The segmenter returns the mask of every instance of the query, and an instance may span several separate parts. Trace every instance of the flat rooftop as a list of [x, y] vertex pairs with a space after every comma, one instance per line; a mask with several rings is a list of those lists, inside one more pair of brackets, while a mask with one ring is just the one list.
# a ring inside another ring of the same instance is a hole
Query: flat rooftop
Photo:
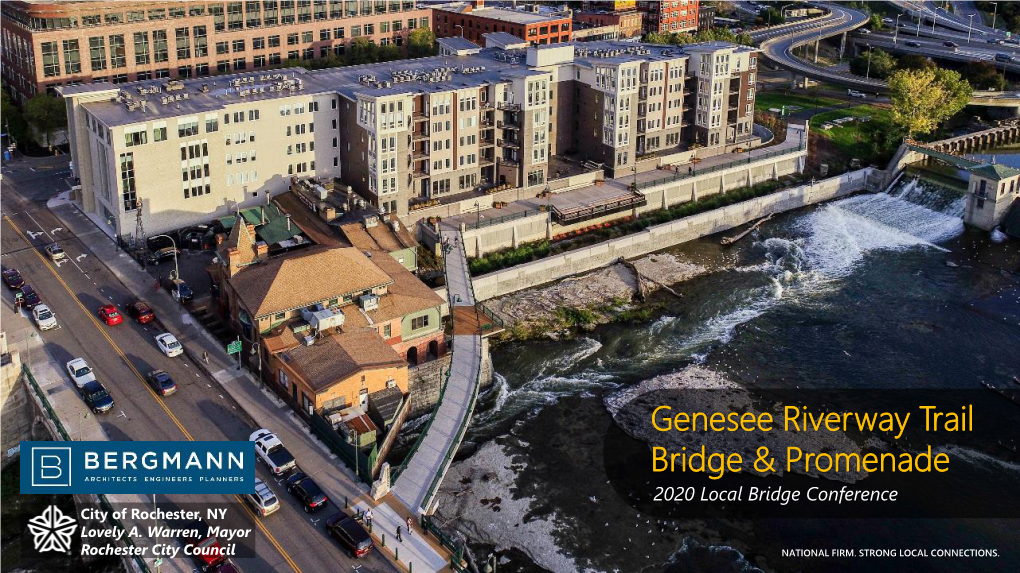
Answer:
[[510, 23], [526, 25], [565, 20], [569, 20], [570, 16], [561, 12], [537, 12], [496, 7], [485, 7], [468, 10], [468, 4], [452, 4], [448, 5], [433, 6], [433, 10], [452, 12], [503, 21]]

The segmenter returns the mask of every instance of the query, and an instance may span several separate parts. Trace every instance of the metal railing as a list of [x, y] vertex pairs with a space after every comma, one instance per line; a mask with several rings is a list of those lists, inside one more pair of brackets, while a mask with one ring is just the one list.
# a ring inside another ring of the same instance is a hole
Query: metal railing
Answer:
[[[484, 302], [477, 302], [476, 300], [476, 305], [481, 309], [482, 313], [500, 327], [502, 328], [505, 327], [505, 322], [493, 311], [486, 306]], [[484, 331], [487, 325], [482, 324], [482, 330]]]
[[435, 536], [442, 546], [445, 547], [452, 552], [450, 565], [453, 570], [459, 573], [465, 572], [469, 570], [463, 563], [465, 550], [463, 544], [457, 543], [455, 539], [444, 531], [436, 524], [431, 516], [422, 514], [420, 518], [420, 523], [422, 528]]
[[707, 174], [731, 168], [735, 166], [745, 165], [764, 160], [806, 150], [806, 142], [802, 141], [796, 148], [792, 148], [764, 153], [752, 156], [749, 154], [747, 158], [743, 158], [710, 167], [697, 169], [692, 172], [680, 172], [670, 176], [650, 181], [637, 183], [637, 189], [643, 189], [690, 178], [698, 177]]
[[484, 219], [478, 219], [473, 223], [465, 222], [465, 228], [475, 230], [530, 216], [539, 213], [543, 213], [540, 210], [528, 209], [523, 211], [497, 217], [491, 217]]

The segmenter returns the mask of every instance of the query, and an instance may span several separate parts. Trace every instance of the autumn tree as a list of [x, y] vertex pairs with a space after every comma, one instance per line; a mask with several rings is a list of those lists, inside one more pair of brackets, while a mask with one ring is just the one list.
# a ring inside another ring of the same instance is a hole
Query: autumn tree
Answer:
[[416, 58], [434, 55], [437, 53], [436, 46], [436, 37], [433, 31], [426, 27], [420, 27], [415, 29], [409, 34], [408, 39], [407, 54], [409, 58]]
[[943, 122], [957, 113], [967, 104], [972, 93], [971, 85], [960, 76], [958, 72], [941, 68], [900, 69], [891, 76], [889, 83], [892, 105], [892, 119], [895, 124], [903, 129], [908, 136], [931, 133]]

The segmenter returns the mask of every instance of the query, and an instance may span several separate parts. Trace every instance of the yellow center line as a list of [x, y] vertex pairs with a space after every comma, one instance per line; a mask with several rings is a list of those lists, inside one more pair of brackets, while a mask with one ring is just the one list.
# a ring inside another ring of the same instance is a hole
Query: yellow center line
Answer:
[[[52, 265], [32, 244], [20, 229], [9, 216], [4, 215], [4, 219], [33, 251], [40, 260], [53, 275], [83, 312], [135, 375], [183, 434], [188, 441], [196, 441], [193, 437], [149, 385], [141, 374], [100, 324], [97, 318], [85, 307]], [[241, 496], [234, 494], [235, 498], [249, 516], [253, 518], [256, 525], [266, 536], [274, 547], [278, 550], [291, 568], [297, 573], [303, 573], [287, 552], [252, 511], [247, 506]]]

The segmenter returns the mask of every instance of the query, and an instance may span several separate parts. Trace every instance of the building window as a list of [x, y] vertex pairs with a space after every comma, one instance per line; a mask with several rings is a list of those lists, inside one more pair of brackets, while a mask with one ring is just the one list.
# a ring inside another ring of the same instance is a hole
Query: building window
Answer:
[[160, 127], [153, 129], [153, 138], [154, 142], [163, 141], [167, 139], [167, 131], [165, 126]]
[[187, 59], [191, 57], [190, 32], [189, 28], [184, 27], [175, 29], [175, 42], [177, 59]]
[[134, 37], [135, 61], [136, 65], [146, 65], [150, 63], [149, 50], [149, 39], [148, 32], [135, 32]]
[[386, 340], [392, 337], [392, 326], [389, 324], [387, 324], [383, 326], [383, 336]]
[[79, 40], [64, 40], [63, 44], [65, 71], [66, 74], [77, 74], [81, 72], [81, 68], [79, 44]]
[[93, 71], [105, 70], [107, 67], [107, 62], [104, 37], [101, 36], [97, 37], [92, 37], [89, 39], [90, 57], [90, 65]]
[[133, 157], [133, 153], [124, 153], [120, 155], [120, 164], [122, 187], [122, 199], [124, 211], [130, 211], [136, 209], [136, 196], [134, 170]]
[[128, 147], [139, 145], [147, 143], [147, 131], [137, 131], [139, 132], [127, 133], [124, 134], [125, 138], [125, 146]]
[[217, 42], [215, 46], [215, 50], [217, 55], [221, 55], [229, 53], [229, 44], [225, 40], [221, 42]]
[[58, 46], [56, 42], [45, 42], [41, 44], [43, 64], [44, 77], [53, 77], [60, 75], [60, 69], [58, 51]]
[[419, 330], [425, 328], [429, 326], [429, 316], [427, 315], [417, 317], [413, 318], [411, 322], [411, 326], [412, 330]]
[[153, 58], [154, 62], [168, 62], [168, 44], [166, 32], [165, 30], [153, 30], [153, 42], [154, 46], [153, 53]]

